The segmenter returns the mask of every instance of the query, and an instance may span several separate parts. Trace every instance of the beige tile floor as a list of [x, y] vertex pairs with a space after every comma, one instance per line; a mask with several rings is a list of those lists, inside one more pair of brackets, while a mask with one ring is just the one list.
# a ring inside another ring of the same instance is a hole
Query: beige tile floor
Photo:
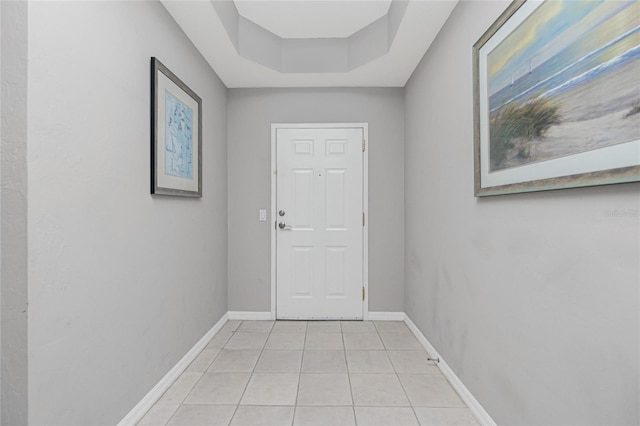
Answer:
[[138, 424], [143, 425], [295, 425], [341, 426], [354, 425], [364, 426], [445, 425], [478, 425], [471, 413], [434, 363], [427, 360], [428, 355], [403, 322], [315, 321], [228, 321], [222, 329]]

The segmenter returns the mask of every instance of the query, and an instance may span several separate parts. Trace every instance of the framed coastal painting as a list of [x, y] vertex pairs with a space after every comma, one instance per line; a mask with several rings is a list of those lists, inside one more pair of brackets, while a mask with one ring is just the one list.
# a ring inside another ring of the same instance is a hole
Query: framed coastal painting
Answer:
[[520, 0], [512, 3], [474, 46], [474, 108], [475, 196], [481, 196], [640, 181], [640, 1], [601, 1], [550, 0], [546, 1]]
[[190, 197], [202, 197], [202, 113], [201, 98], [157, 59], [154, 56], [151, 60], [151, 194], [183, 196]]

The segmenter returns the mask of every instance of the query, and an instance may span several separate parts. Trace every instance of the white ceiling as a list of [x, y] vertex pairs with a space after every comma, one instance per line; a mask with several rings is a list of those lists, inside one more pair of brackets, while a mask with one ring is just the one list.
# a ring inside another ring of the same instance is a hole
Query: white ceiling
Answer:
[[247, 0], [233, 0], [240, 15], [259, 25], [282, 38], [345, 38], [350, 36], [371, 23], [387, 14], [392, 0], [364, 1], [319, 1], [315, 0], [297, 1]]
[[161, 0], [165, 7], [220, 77], [228, 88], [253, 87], [403, 87], [457, 3], [457, 0], [404, 0], [382, 1], [356, 0], [324, 1], [312, 0], [212, 0]]

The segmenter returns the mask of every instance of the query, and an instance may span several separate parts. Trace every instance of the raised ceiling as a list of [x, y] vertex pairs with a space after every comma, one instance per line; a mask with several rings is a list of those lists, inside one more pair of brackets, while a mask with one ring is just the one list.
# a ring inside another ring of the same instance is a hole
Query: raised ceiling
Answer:
[[282, 38], [347, 38], [373, 22], [386, 15], [389, 10], [391, 0], [369, 1], [308, 1], [233, 0], [240, 15]]
[[259, 0], [238, 0], [190, 1], [162, 0], [165, 7], [227, 86], [231, 88], [248, 87], [403, 87], [453, 9], [457, 1], [401, 1], [355, 1], [351, 0], [335, 1], [300, 0], [281, 1]]

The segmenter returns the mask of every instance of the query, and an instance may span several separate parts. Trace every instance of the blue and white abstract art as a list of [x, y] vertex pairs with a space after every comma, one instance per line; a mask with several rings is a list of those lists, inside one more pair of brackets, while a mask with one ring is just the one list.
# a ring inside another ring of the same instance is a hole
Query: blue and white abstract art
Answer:
[[165, 92], [165, 174], [186, 179], [193, 179], [193, 110], [182, 102], [168, 91]]

